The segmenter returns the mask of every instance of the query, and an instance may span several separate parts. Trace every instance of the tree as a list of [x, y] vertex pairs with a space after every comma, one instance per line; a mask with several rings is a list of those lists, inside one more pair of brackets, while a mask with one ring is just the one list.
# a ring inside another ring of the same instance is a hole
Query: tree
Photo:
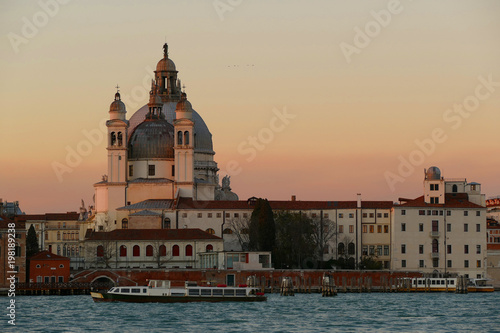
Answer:
[[[111, 268], [111, 264], [112, 260], [115, 256], [117, 251], [116, 247], [117, 245], [115, 241], [111, 240], [109, 236], [109, 232], [107, 232], [111, 230], [107, 216], [101, 221], [102, 227], [98, 226], [101, 231], [98, 232], [94, 231], [93, 234], [99, 235], [96, 240], [89, 241], [85, 241], [85, 249], [87, 261], [92, 264], [92, 263], [96, 266], [102, 264], [107, 268]], [[97, 220], [95, 225], [98, 225]]]
[[169, 261], [167, 248], [166, 247], [166, 243], [163, 241], [155, 241], [152, 243], [153, 251], [153, 259], [157, 266], [157, 268], [161, 268], [165, 263]]
[[276, 234], [276, 230], [273, 211], [267, 199], [257, 199], [255, 207], [251, 215], [249, 233], [249, 247], [251, 250], [264, 251], [272, 251], [275, 245]]
[[247, 218], [232, 218], [234, 219], [229, 219], [228, 223], [230, 228], [233, 232], [233, 233], [237, 238], [242, 250], [246, 252], [249, 248], [250, 238], [250, 220]]
[[35, 229], [33, 223], [29, 228], [26, 240], [26, 254], [27, 258], [28, 258], [36, 254], [40, 251], [39, 246], [38, 240]]
[[314, 225], [311, 219], [299, 213], [281, 212], [276, 215], [276, 245], [273, 254], [274, 263], [276, 268], [313, 268], [308, 266], [317, 262], [317, 245], [314, 239]]
[[316, 218], [311, 220], [314, 227], [313, 238], [317, 248], [318, 254], [318, 258], [322, 263], [324, 259], [324, 251], [327, 246], [334, 240], [337, 233], [336, 228], [336, 223], [328, 219], [324, 219], [322, 217]]

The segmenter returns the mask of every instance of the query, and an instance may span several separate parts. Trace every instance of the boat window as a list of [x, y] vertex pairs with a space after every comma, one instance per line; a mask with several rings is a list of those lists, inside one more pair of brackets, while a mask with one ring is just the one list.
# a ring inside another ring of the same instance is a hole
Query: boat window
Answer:
[[234, 296], [234, 294], [235, 290], [233, 289], [224, 289], [224, 296]]
[[142, 291], [143, 293], [147, 293], [147, 288], [143, 288]]
[[118, 288], [111, 288], [109, 292], [113, 292]]
[[236, 296], [246, 296], [246, 290], [244, 289], [237, 289], [236, 292]]
[[200, 292], [200, 290], [198, 289], [189, 289], [188, 291], [188, 295], [191, 296], [198, 296]]
[[141, 291], [141, 289], [139, 288], [132, 288], [131, 291], [133, 293], [140, 293]]
[[121, 292], [124, 293], [130, 293], [130, 289], [128, 288], [121, 288]]
[[223, 290], [221, 289], [213, 289], [213, 296], [222, 296], [223, 294]]
[[211, 289], [201, 289], [201, 295], [204, 296], [211, 296]]
[[455, 280], [454, 282], [454, 280], [450, 280], [449, 283], [450, 284], [454, 285]]
[[431, 284], [434, 285], [436, 284], [436, 281], [435, 280], [431, 280]]

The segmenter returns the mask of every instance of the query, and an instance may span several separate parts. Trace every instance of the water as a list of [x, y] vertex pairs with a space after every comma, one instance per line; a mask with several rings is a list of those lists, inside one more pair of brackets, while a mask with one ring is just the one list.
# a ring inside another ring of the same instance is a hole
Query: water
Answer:
[[[204, 303], [170, 304], [94, 303], [89, 296], [16, 296], [16, 327], [10, 327], [4, 314], [0, 327], [1, 332], [220, 332], [360, 332], [500, 332], [500, 292], [485, 294], [471, 294], [463, 295], [440, 293], [406, 293], [390, 294], [386, 293], [342, 294], [332, 298], [322, 298], [320, 294], [298, 295], [291, 297], [282, 297], [276, 294], [268, 295], [268, 302], [252, 303]], [[1, 297], [0, 303], [4, 309], [7, 305], [8, 297]]]

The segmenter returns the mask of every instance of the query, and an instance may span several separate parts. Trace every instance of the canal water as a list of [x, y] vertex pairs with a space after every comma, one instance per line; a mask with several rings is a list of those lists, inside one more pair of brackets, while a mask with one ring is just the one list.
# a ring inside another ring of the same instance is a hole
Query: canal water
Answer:
[[16, 296], [16, 326], [12, 327], [7, 323], [6, 308], [9, 300], [6, 296], [0, 298], [4, 313], [0, 328], [1, 332], [421, 332], [500, 332], [500, 292], [486, 294], [418, 293], [379, 293], [343, 294], [330, 298], [322, 298], [320, 294], [301, 294], [291, 297], [282, 297], [276, 294], [269, 295], [268, 301], [259, 303], [204, 303], [166, 304], [94, 303], [90, 296]]

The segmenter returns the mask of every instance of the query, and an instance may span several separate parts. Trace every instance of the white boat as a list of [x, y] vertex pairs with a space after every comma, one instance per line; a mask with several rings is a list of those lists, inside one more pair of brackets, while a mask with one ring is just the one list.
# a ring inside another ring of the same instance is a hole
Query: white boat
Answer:
[[490, 282], [491, 280], [484, 278], [476, 278], [474, 279], [470, 279], [467, 287], [469, 292], [491, 292], [495, 291], [493, 286]]
[[175, 287], [171, 286], [171, 281], [167, 280], [150, 280], [147, 286], [126, 286], [114, 287], [105, 293], [91, 292], [91, 296], [95, 302], [151, 302], [166, 303], [189, 302], [213, 302], [236, 301], [250, 302], [259, 301], [266, 301], [267, 297], [262, 293], [258, 292], [258, 288], [241, 285], [237, 287], [228, 287], [224, 285], [212, 286], [199, 286], [194, 282], [185, 282], [183, 287]]

